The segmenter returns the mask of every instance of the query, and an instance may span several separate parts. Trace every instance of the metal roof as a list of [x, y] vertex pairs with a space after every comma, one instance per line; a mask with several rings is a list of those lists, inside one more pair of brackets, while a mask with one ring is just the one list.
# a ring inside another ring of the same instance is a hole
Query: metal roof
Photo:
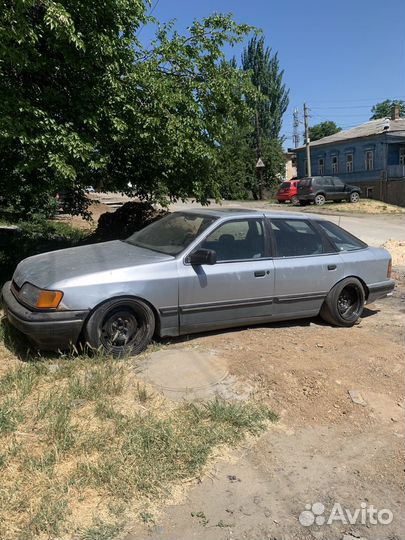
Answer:
[[[401, 118], [394, 120], [383, 118], [382, 119], [372, 120], [361, 125], [345, 131], [341, 131], [337, 133], [309, 143], [311, 148], [328, 144], [338, 143], [348, 141], [354, 139], [363, 138], [386, 133], [390, 135], [401, 136], [405, 136], [405, 118]], [[305, 145], [297, 148], [294, 150], [301, 150], [305, 148]]]

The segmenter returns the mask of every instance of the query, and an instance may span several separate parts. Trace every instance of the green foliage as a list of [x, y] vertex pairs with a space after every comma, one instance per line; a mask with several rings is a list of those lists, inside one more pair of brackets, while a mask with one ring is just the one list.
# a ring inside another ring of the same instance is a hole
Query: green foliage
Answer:
[[[242, 69], [249, 77], [256, 91], [243, 96], [249, 108], [249, 115], [245, 117], [245, 122], [235, 126], [224, 141], [219, 151], [220, 157], [218, 168], [218, 177], [221, 182], [221, 195], [226, 198], [239, 199], [246, 198], [251, 194], [256, 198], [260, 197], [261, 187], [271, 189], [283, 173], [285, 168], [285, 161], [280, 134], [282, 119], [288, 105], [288, 92], [283, 81], [283, 72], [280, 68], [277, 54], [272, 56], [271, 49], [265, 47], [264, 38], [253, 37], [249, 42], [242, 55]], [[256, 168], [256, 164], [259, 154], [266, 166], [259, 177]], [[236, 67], [236, 59], [230, 62], [231, 66]]]
[[74, 214], [86, 214], [85, 187], [91, 185], [138, 195], [142, 199], [166, 203], [171, 198], [195, 197], [198, 201], [206, 202], [208, 197], [219, 194], [219, 187], [214, 173], [217, 161], [217, 148], [234, 126], [243, 121], [248, 106], [241, 97], [250, 93], [249, 79], [236, 68], [222, 61], [224, 44], [236, 44], [251, 28], [245, 25], [237, 25], [230, 17], [218, 14], [192, 24], [184, 36], [175, 31], [172, 24], [158, 25], [155, 38], [148, 48], [142, 46], [136, 36], [138, 28], [149, 21], [144, 0], [107, 0], [98, 3], [85, 0], [19, 0], [15, 2], [3, 0], [0, 19], [0, 204], [12, 208], [13, 214], [19, 218], [40, 212], [50, 215], [56, 192], [65, 191], [67, 209]]
[[287, 109], [289, 101], [289, 91], [283, 82], [284, 71], [280, 69], [278, 57], [277, 53], [273, 56], [271, 49], [265, 46], [264, 37], [258, 38], [255, 36], [249, 42], [242, 55], [242, 64], [243, 70], [250, 73], [252, 83], [258, 90], [261, 95], [254, 102], [249, 100], [251, 107], [258, 110], [259, 122], [260, 130], [263, 138], [272, 139], [278, 139], [282, 125], [282, 118]]
[[399, 100], [391, 100], [387, 99], [386, 101], [380, 102], [373, 106], [371, 110], [372, 114], [369, 120], [373, 120], [381, 118], [390, 118], [391, 116], [393, 106], [398, 105], [400, 108], [400, 117], [405, 117], [405, 101]]
[[311, 141], [315, 141], [328, 136], [332, 135], [341, 131], [341, 128], [337, 126], [334, 121], [324, 121], [313, 126], [309, 128], [309, 137]]
[[82, 230], [76, 229], [64, 223], [44, 220], [40, 216], [36, 215], [30, 222], [20, 222], [18, 226], [18, 232], [13, 231], [8, 241], [0, 246], [0, 286], [10, 278], [16, 266], [23, 258], [48, 251], [70, 247], [76, 245], [83, 240], [87, 233]]

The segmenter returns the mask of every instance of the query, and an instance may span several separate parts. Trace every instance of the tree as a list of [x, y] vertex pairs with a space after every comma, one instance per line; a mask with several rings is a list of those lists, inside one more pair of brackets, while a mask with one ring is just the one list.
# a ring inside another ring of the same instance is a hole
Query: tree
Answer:
[[214, 174], [219, 144], [237, 124], [245, 121], [249, 105], [239, 97], [251, 93], [249, 79], [237, 69], [222, 62], [224, 43], [236, 44], [251, 29], [247, 25], [236, 25], [230, 17], [218, 15], [194, 22], [185, 37], [176, 32], [171, 24], [158, 27], [156, 38], [149, 48], [142, 47], [135, 34], [148, 21], [143, 0], [106, 0], [100, 3], [83, 0], [3, 0], [0, 12], [0, 195], [21, 217], [45, 210], [58, 190], [69, 191], [68, 203], [70, 212], [86, 214], [85, 187], [91, 185], [101, 185], [105, 188], [129, 193], [151, 201], [167, 202], [171, 198], [192, 196], [203, 202], [220, 191]]
[[328, 136], [332, 135], [341, 131], [341, 128], [337, 126], [334, 121], [324, 121], [313, 126], [309, 128], [309, 137], [311, 141], [315, 141]]
[[[222, 165], [220, 171], [223, 183], [228, 194], [234, 192], [234, 196], [251, 191], [256, 199], [261, 196], [263, 188], [272, 186], [276, 178], [284, 172], [285, 163], [280, 136], [283, 115], [288, 107], [288, 92], [283, 81], [283, 72], [280, 68], [277, 54], [272, 56], [271, 49], [265, 46], [264, 38], [259, 38], [255, 36], [249, 42], [242, 55], [242, 69], [249, 77], [256, 90], [255, 94], [245, 96], [246, 101], [252, 111], [252, 115], [245, 126], [237, 126], [220, 152]], [[266, 165], [261, 178], [258, 178], [255, 166], [259, 156]]]
[[393, 106], [398, 105], [400, 108], [400, 117], [405, 117], [405, 101], [399, 100], [391, 100], [387, 99], [385, 101], [378, 103], [372, 107], [371, 112], [373, 113], [369, 120], [373, 120], [381, 118], [390, 118], [391, 116]]
[[242, 55], [242, 66], [243, 70], [250, 73], [252, 83], [258, 89], [260, 96], [254, 103], [250, 101], [251, 107], [258, 110], [260, 129], [264, 137], [271, 139], [275, 139], [279, 137], [280, 132], [282, 125], [282, 118], [287, 109], [289, 101], [288, 96], [289, 92], [283, 82], [284, 71], [280, 69], [278, 57], [277, 53], [272, 56], [272, 52], [270, 48], [265, 46], [265, 42], [263, 37], [259, 38], [255, 36], [249, 42]]

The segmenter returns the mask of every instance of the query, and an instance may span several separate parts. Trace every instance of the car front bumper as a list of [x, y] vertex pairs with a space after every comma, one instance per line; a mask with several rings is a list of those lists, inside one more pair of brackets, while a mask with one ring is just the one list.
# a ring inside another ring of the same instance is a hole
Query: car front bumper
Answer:
[[30, 310], [18, 302], [11, 290], [11, 282], [9, 281], [3, 287], [1, 296], [4, 312], [10, 324], [26, 335], [31, 340], [41, 349], [48, 350], [63, 349], [76, 344], [89, 311], [55, 311], [43, 312]]

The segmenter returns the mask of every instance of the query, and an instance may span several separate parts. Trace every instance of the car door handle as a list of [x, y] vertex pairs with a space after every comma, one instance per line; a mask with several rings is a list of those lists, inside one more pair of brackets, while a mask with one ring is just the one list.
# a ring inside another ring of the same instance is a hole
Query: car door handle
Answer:
[[260, 270], [262, 271], [255, 271], [254, 274], [255, 277], [264, 277], [266, 273], [264, 270]]
[[333, 271], [331, 270], [336, 270], [337, 266], [336, 264], [332, 264], [328, 265], [328, 270]]

